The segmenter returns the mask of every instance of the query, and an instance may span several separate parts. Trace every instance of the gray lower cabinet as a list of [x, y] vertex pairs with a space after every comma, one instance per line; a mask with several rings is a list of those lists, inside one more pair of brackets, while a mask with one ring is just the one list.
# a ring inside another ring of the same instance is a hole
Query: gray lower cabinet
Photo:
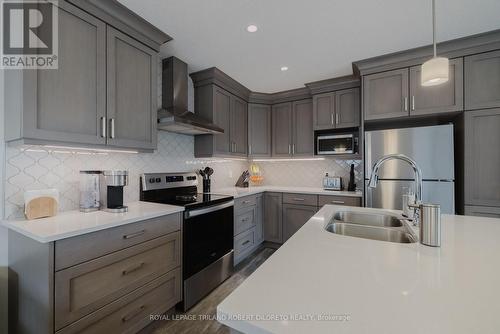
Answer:
[[425, 87], [421, 85], [421, 66], [415, 66], [410, 68], [410, 115], [423, 115], [463, 111], [463, 58], [450, 59], [449, 70], [449, 79], [446, 83], [436, 86]]
[[466, 110], [500, 107], [500, 51], [494, 51], [465, 57], [465, 106]]
[[304, 156], [312, 156], [314, 153], [314, 144], [313, 121], [313, 116], [312, 109], [313, 105], [311, 99], [297, 101], [292, 104], [292, 129], [293, 129], [292, 155], [297, 157]]
[[284, 203], [283, 206], [283, 242], [285, 242], [307, 222], [311, 217], [315, 215], [318, 210], [316, 206], [303, 205], [297, 204], [288, 204]]
[[283, 243], [282, 217], [282, 193], [266, 192], [264, 195], [264, 240], [267, 241], [277, 243]]
[[464, 188], [465, 205], [478, 206], [500, 207], [500, 175], [499, 171], [500, 161], [500, 149], [497, 147], [500, 142], [500, 108], [489, 109], [465, 112], [465, 148], [464, 153], [465, 157], [464, 166]]
[[248, 153], [249, 157], [271, 157], [271, 129], [272, 125], [271, 116], [271, 106], [262, 104], [248, 104]]
[[233, 146], [231, 152], [236, 156], [240, 156], [247, 157], [248, 139], [248, 116], [247, 112], [248, 108], [248, 104], [243, 100], [235, 96], [231, 96], [231, 101], [232, 105], [230, 119], [231, 119], [230, 134], [231, 142]]
[[16, 275], [12, 277], [13, 291], [18, 292], [9, 297], [15, 306], [9, 326], [13, 333], [111, 333], [135, 333], [152, 321], [149, 314], [162, 314], [176, 305], [181, 299], [181, 262], [181, 213], [165, 216], [47, 243], [41, 243], [13, 231], [9, 231], [9, 257], [10, 269]]
[[363, 111], [365, 120], [373, 120], [405, 117], [409, 115], [408, 102], [408, 86], [409, 70], [406, 68], [363, 76], [362, 80], [363, 88]]
[[195, 157], [232, 156], [247, 156], [248, 107], [246, 102], [217, 85], [210, 84], [195, 88], [195, 109], [197, 114], [225, 130], [223, 134], [210, 135], [212, 134], [195, 136]]
[[107, 113], [108, 123], [107, 144], [111, 146], [144, 149], [155, 149], [157, 136], [155, 124], [157, 120], [157, 70], [158, 58], [157, 53], [141, 43], [108, 26], [107, 31]]
[[500, 218], [500, 207], [496, 207], [474, 206], [467, 206], [466, 204], [465, 209], [465, 215], [470, 216], [474, 216], [492, 218]]
[[263, 197], [262, 193], [257, 195], [251, 195], [235, 199], [234, 214], [234, 265], [238, 264], [250, 255], [263, 241]]
[[314, 130], [319, 130], [330, 129], [335, 127], [335, 92], [329, 92], [327, 93], [318, 94], [313, 96], [313, 126]]
[[292, 142], [293, 138], [292, 127], [292, 104], [290, 101], [285, 103], [277, 104], [272, 106], [272, 156], [277, 157], [288, 157], [292, 155]]
[[113, 28], [97, 18], [62, 0], [56, 4], [58, 11], [58, 69], [22, 70], [6, 70], [6, 80], [10, 83], [6, 87], [6, 138], [8, 142], [21, 141], [27, 144], [44, 144], [101, 147], [117, 147], [151, 151], [156, 147], [157, 71], [157, 52]]

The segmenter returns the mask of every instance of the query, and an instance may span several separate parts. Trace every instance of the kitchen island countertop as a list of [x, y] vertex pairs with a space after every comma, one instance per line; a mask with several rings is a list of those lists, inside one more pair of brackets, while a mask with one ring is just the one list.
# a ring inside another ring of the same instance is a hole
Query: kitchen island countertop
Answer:
[[[500, 219], [452, 215], [442, 215], [442, 246], [438, 248], [430, 247], [418, 243], [402, 244], [344, 236], [327, 232], [324, 228], [336, 211], [353, 209], [348, 207], [326, 205], [217, 307], [217, 314], [219, 321], [237, 331], [245, 333], [369, 333], [442, 334], [497, 333], [500, 328], [500, 287], [500, 270], [498, 259], [500, 252]], [[381, 210], [355, 208], [359, 210], [380, 212]]]

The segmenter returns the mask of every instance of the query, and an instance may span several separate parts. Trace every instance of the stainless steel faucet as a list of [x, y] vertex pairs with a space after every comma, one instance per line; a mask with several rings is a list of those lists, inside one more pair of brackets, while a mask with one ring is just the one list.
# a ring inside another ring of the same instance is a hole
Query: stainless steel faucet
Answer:
[[[378, 178], [379, 169], [386, 161], [391, 160], [401, 160], [406, 162], [413, 168], [415, 181], [415, 191], [416, 203], [422, 203], [422, 186], [423, 188], [422, 174], [421, 170], [414, 160], [406, 155], [400, 154], [391, 154], [382, 157], [375, 163], [373, 167], [368, 185], [368, 187], [373, 188], [377, 188], [379, 176]], [[415, 215], [414, 224], [416, 227], [418, 224], [418, 215]]]

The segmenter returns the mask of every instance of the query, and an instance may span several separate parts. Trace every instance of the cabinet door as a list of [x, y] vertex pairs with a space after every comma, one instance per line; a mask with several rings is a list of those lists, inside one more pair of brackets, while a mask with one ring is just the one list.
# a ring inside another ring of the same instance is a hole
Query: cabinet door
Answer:
[[465, 100], [466, 110], [500, 107], [500, 51], [494, 51], [465, 57]]
[[458, 58], [450, 60], [449, 67], [449, 81], [443, 84], [435, 86], [421, 86], [421, 66], [415, 66], [410, 68], [410, 115], [422, 115], [463, 111], [463, 62], [462, 58]]
[[293, 135], [292, 152], [293, 156], [312, 156], [314, 152], [314, 134], [313, 130], [312, 99], [298, 101], [293, 103]]
[[238, 97], [232, 96], [231, 98], [232, 102], [231, 115], [230, 114], [231, 122], [230, 135], [232, 146], [232, 151], [233, 155], [242, 156], [247, 156], [248, 139], [247, 130], [248, 126], [247, 122], [248, 118], [247, 109], [247, 103]]
[[257, 245], [264, 241], [263, 225], [264, 215], [263, 200], [263, 196], [264, 195], [260, 194], [256, 196], [256, 197], [255, 218], [255, 244]]
[[282, 193], [276, 193], [266, 192], [264, 196], [264, 240], [277, 243], [282, 243]]
[[259, 104], [249, 104], [248, 111], [248, 126], [249, 156], [254, 157], [271, 157], [271, 106]]
[[335, 92], [332, 92], [315, 95], [313, 97], [313, 120], [314, 130], [321, 130], [334, 128], [335, 99]]
[[339, 128], [358, 127], [360, 124], [360, 88], [353, 88], [351, 89], [342, 90], [336, 92], [335, 128]]
[[405, 117], [409, 115], [408, 110], [408, 69], [399, 69], [386, 72], [368, 75], [363, 77], [363, 107], [365, 120], [372, 120]]
[[500, 175], [498, 166], [500, 166], [500, 149], [497, 147], [500, 142], [500, 108], [494, 109], [465, 112], [465, 169], [464, 173], [465, 179], [465, 205], [491, 206], [496, 206], [500, 207]]
[[108, 26], [107, 31], [107, 91], [108, 145], [131, 148], [148, 149], [156, 149], [157, 97], [157, 69], [158, 57], [155, 51], [122, 33]]
[[273, 130], [272, 137], [273, 135], [272, 146], [272, 155], [278, 157], [284, 157], [291, 156], [292, 152], [292, 103], [288, 102], [288, 103], [277, 104], [272, 107], [272, 122]]
[[318, 210], [316, 206], [312, 206], [289, 204], [283, 204], [283, 242], [285, 242], [305, 224], [311, 217], [315, 215]]
[[215, 147], [215, 153], [229, 154], [231, 150], [230, 126], [231, 94], [224, 90], [216, 86], [214, 88], [213, 109], [213, 114], [214, 123], [218, 126], [224, 129], [224, 133], [220, 134], [214, 135]]
[[58, 44], [58, 69], [50, 70], [35, 70], [25, 71], [23, 109], [23, 137], [27, 138], [71, 143], [94, 144], [106, 144], [106, 137], [101, 135], [101, 118], [106, 117], [106, 26], [103, 22], [64, 2], [58, 2], [58, 23], [59, 27]]
[[465, 215], [470, 216], [486, 217], [491, 218], [500, 218], [500, 207], [492, 207], [472, 206], [465, 206]]

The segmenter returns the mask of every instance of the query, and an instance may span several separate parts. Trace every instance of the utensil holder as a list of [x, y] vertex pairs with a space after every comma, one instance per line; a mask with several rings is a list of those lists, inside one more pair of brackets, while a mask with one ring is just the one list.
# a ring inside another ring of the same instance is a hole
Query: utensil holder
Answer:
[[211, 180], [209, 179], [203, 179], [203, 193], [210, 193], [211, 191]]

